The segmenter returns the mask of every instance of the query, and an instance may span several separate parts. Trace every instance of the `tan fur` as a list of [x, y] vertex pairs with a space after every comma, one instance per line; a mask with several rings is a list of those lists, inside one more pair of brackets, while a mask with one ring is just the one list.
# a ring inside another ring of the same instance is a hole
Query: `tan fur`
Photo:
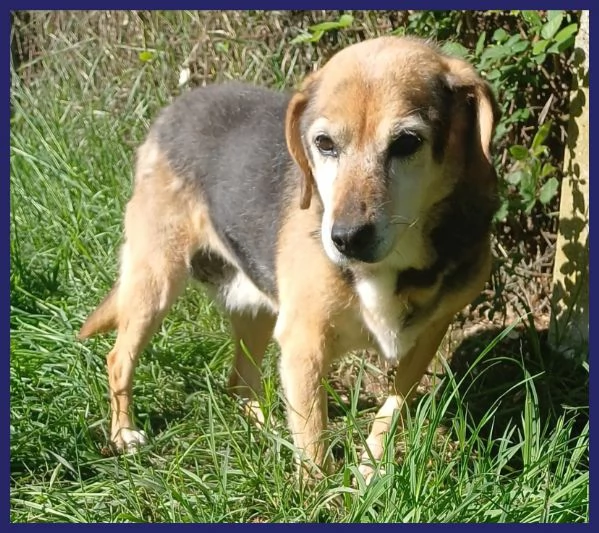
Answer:
[[[331, 361], [355, 347], [367, 347], [366, 333], [359, 318], [357, 298], [340, 277], [337, 271], [324, 255], [318, 242], [310, 236], [310, 228], [318, 229], [320, 223], [317, 210], [314, 204], [309, 210], [293, 212], [284, 227], [280, 239], [277, 272], [279, 280], [280, 309], [275, 331], [275, 337], [281, 348], [280, 369], [281, 381], [288, 404], [288, 422], [296, 444], [307, 464], [329, 470], [331, 465], [327, 452], [327, 443], [323, 436], [327, 421], [327, 401], [323, 381], [327, 376]], [[301, 260], [298, 260], [297, 249], [301, 249]]]
[[[437, 301], [441, 280], [423, 288], [411, 287], [396, 293], [394, 284], [399, 269], [429, 267], [436, 257], [423, 236], [425, 229], [417, 219], [393, 242], [390, 254], [380, 263], [354, 265], [354, 273], [367, 281], [361, 291], [346, 281], [341, 270], [326, 254], [322, 243], [313, 236], [323, 230], [323, 205], [310, 200], [317, 185], [317, 170], [306, 153], [311, 139], [302, 139], [301, 121], [306, 113], [325, 118], [338, 137], [349, 139], [328, 200], [324, 190], [317, 191], [332, 204], [332, 217], [357, 222], [368, 221], [382, 211], [393, 217], [397, 209], [382, 182], [384, 170], [375, 158], [388, 144], [395, 123], [405, 121], [419, 125], [416, 111], [429, 108], [429, 81], [444, 74], [464, 99], [476, 101], [478, 137], [474, 146], [463, 146], [468, 117], [454, 110], [443, 161], [434, 164], [426, 151], [420, 172], [432, 180], [418, 206], [418, 214], [426, 215], [435, 204], [449, 194], [460, 179], [470, 180], [473, 189], [493, 191], [490, 143], [497, 112], [488, 87], [466, 62], [441, 56], [434, 48], [417, 40], [388, 37], [365, 42], [340, 52], [316, 74], [310, 76], [292, 99], [287, 112], [285, 133], [288, 149], [304, 176], [283, 219], [277, 247], [276, 267], [278, 302], [264, 296], [270, 305], [253, 313], [229, 312], [236, 349], [228, 389], [248, 400], [249, 411], [263, 423], [258, 407], [261, 391], [260, 364], [272, 332], [281, 348], [280, 375], [288, 410], [289, 428], [308, 473], [327, 472], [332, 466], [326, 437], [327, 399], [323, 383], [333, 360], [352, 350], [383, 346], [378, 336], [392, 330], [413, 306], [431, 306], [427, 319], [398, 340], [397, 369], [392, 394], [376, 416], [363, 457], [362, 471], [367, 478], [373, 474], [371, 459], [380, 460], [393, 412], [402, 408], [433, 357], [454, 315], [478, 294], [490, 272], [490, 248], [488, 235], [472, 246], [479, 260], [469, 281]], [[120, 449], [143, 444], [145, 437], [134, 428], [130, 416], [133, 370], [140, 353], [186, 282], [192, 253], [200, 249], [212, 250], [235, 263], [216, 235], [198, 190], [185, 190], [184, 182], [173, 173], [157, 145], [151, 138], [139, 149], [134, 193], [127, 207], [119, 280], [107, 298], [80, 329], [82, 338], [116, 327], [117, 339], [107, 361], [113, 414], [111, 438]]]
[[[461, 117], [454, 115], [442, 175], [445, 180], [432, 189], [423, 208], [427, 209], [442, 198], [456, 183], [448, 177], [467, 174], [466, 179], [485, 180], [492, 172], [489, 150], [496, 115], [490, 91], [470, 66], [461, 60], [446, 59], [426, 44], [414, 40], [411, 58], [403, 65], [396, 63], [396, 56], [386, 53], [398, 43], [392, 37], [365, 43], [357, 57], [355, 48], [345, 50], [305, 83], [292, 102], [287, 131], [296, 131], [288, 142], [292, 155], [303, 171], [306, 181], [313, 182], [314, 168], [305, 169], [309, 159], [297, 151], [304, 146], [296, 130], [310, 91], [314, 93], [311, 105], [332, 124], [340, 125], [358, 141], [344, 154], [347, 164], [340, 168], [334, 193], [333, 217], [344, 216], [354, 220], [369, 219], [372, 207], [383, 201], [380, 182], [372, 178], [378, 171], [368, 147], [385, 144], [390, 118], [409, 116], [413, 111], [427, 106], [427, 90], [420, 85], [439, 73], [448, 72], [452, 83], [466, 90], [465, 97], [477, 100], [479, 145], [466, 148], [463, 144]], [[309, 460], [327, 470], [330, 464], [324, 435], [327, 417], [325, 396], [322, 385], [331, 361], [351, 349], [374, 345], [361, 317], [365, 313], [354, 293], [348, 291], [338, 272], [323, 255], [321, 247], [306, 236], [311, 229], [318, 230], [321, 223], [317, 211], [292, 213], [280, 240], [278, 272], [281, 289], [280, 317], [274, 334], [281, 347], [281, 378], [289, 406], [288, 415], [295, 442]], [[381, 459], [384, 434], [388, 431], [392, 411], [399, 409], [420, 380], [437, 349], [453, 316], [480, 292], [489, 274], [490, 248], [487, 241], [477, 273], [469, 283], [439, 303], [408, 354], [399, 360], [394, 393], [378, 415], [368, 440], [371, 449], [366, 455]], [[438, 283], [423, 289], [410, 289], [397, 296], [392, 313], [431, 302], [440, 288]], [[424, 267], [431, 257], [425, 247], [414, 253]], [[371, 75], [368, 94], [364, 92], [364, 85], [350, 81]], [[302, 206], [310, 205], [305, 197], [310, 189], [306, 186], [302, 192]], [[416, 249], [420, 244], [415, 235], [411, 248]], [[302, 261], [297, 261], [297, 249], [302, 249]], [[306, 277], [304, 265], [310, 265], [310, 275]], [[464, 165], [472, 167], [465, 172]], [[405, 247], [407, 238], [400, 243]]]
[[[189, 276], [191, 257], [195, 251], [204, 248], [214, 250], [227, 258], [228, 253], [213, 230], [207, 211], [196, 189], [185, 192], [185, 183], [174, 174], [154, 141], [150, 138], [138, 151], [133, 195], [127, 206], [125, 216], [125, 241], [122, 247], [119, 279], [109, 294], [83, 325], [79, 333], [79, 338], [87, 338], [111, 329], [117, 329], [117, 337], [113, 348], [107, 358], [112, 417], [111, 440], [118, 450], [134, 449], [146, 439], [135, 427], [131, 419], [132, 387], [135, 366], [140, 355], [175, 300], [182, 291]], [[231, 387], [238, 388], [239, 376], [246, 376], [241, 392], [252, 400], [256, 394], [247, 392], [251, 386], [259, 389], [255, 369], [247, 365], [241, 354], [242, 342], [255, 349], [259, 364], [267, 340], [259, 336], [262, 330], [270, 337], [272, 319], [257, 318], [244, 322], [243, 317], [233, 315], [232, 321], [236, 339], [236, 362], [232, 370]], [[248, 333], [256, 323], [258, 336], [250, 338]]]
[[260, 311], [254, 315], [235, 313], [230, 314], [231, 327], [235, 344], [234, 360], [228, 383], [229, 391], [245, 400], [248, 414], [261, 426], [265, 421], [264, 416], [260, 408], [260, 402], [262, 398], [262, 389], [261, 368], [263, 356], [272, 337], [275, 321], [274, 316], [264, 311]]
[[118, 308], [117, 304], [118, 292], [117, 287], [114, 285], [101, 303], [92, 314], [88, 317], [78, 333], [78, 340], [84, 340], [95, 335], [108, 332], [117, 328], [118, 324]]
[[293, 97], [287, 109], [286, 126], [285, 130], [287, 146], [291, 155], [303, 173], [301, 184], [300, 208], [305, 209], [309, 208], [311, 200], [313, 185], [313, 178], [307, 157], [305, 153], [301, 137], [299, 120], [301, 115], [305, 110], [308, 100], [302, 92], [298, 92]]
[[[280, 371], [282, 384], [288, 404], [288, 421], [296, 446], [304, 453], [303, 458], [307, 465], [305, 472], [311, 477], [330, 472], [332, 463], [325, 434], [327, 422], [327, 404], [323, 381], [326, 377], [331, 363], [349, 351], [374, 347], [372, 339], [361, 318], [360, 302], [322, 252], [317, 242], [310, 238], [308, 228], [317, 227], [320, 223], [316, 209], [295, 212], [284, 227], [279, 248], [278, 274], [280, 281], [280, 300], [289, 304], [281, 304], [275, 337], [281, 348]], [[392, 393], [377, 414], [367, 441], [368, 449], [362, 454], [363, 466], [360, 470], [368, 481], [375, 471], [371, 460], [379, 461], [383, 455], [383, 443], [390, 426], [393, 412], [402, 409], [420, 381], [437, 350], [454, 315], [470, 302], [482, 289], [490, 273], [491, 261], [490, 246], [487, 247], [474, 278], [439, 304], [414, 347], [397, 365]], [[408, 290], [397, 296], [397, 309], [408, 308], [414, 303], [422, 304], [430, 300], [438, 287]], [[297, 248], [302, 249], [302, 261], [297, 260]], [[309, 276], [305, 273], [309, 264]]]

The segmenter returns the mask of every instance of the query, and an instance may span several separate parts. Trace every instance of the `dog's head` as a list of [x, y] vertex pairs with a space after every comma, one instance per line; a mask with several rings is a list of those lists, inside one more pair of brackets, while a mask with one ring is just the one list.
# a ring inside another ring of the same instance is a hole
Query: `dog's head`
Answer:
[[288, 149], [302, 171], [301, 208], [309, 208], [314, 187], [323, 204], [322, 240], [329, 259], [339, 264], [349, 262], [378, 263], [390, 259], [406, 231], [422, 231], [423, 223], [432, 208], [451, 193], [461, 179], [471, 182], [472, 188], [494, 191], [496, 179], [490, 159], [490, 146], [497, 115], [497, 107], [490, 88], [467, 62], [444, 55], [431, 44], [412, 38], [381, 37], [351, 46], [338, 53], [321, 69], [306, 79], [300, 90], [293, 97], [287, 110], [286, 133]]

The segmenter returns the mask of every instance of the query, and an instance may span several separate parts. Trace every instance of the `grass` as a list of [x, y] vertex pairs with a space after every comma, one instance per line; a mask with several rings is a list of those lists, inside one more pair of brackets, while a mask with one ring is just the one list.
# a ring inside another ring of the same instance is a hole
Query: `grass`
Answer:
[[[123, 208], [131, 190], [133, 152], [156, 111], [176, 93], [179, 69], [204, 29], [211, 38], [197, 63], [221, 77], [237, 77], [280, 87], [296, 83], [305, 71], [310, 52], [285, 45], [290, 36], [281, 16], [253, 13], [253, 27], [270, 27], [274, 33], [265, 39], [243, 35], [244, 19], [240, 14], [157, 13], [150, 15], [52, 15], [39, 19], [37, 53], [31, 62], [17, 66], [12, 89], [11, 148], [11, 516], [12, 522], [528, 522], [587, 522], [589, 507], [587, 368], [562, 362], [545, 348], [539, 333], [530, 328], [512, 342], [508, 331], [470, 340], [445, 367], [444, 377], [431, 392], [422, 395], [411, 410], [403, 434], [402, 455], [390, 445], [383, 466], [385, 472], [369, 487], [353, 482], [359, 453], [373, 410], [362, 407], [358, 390], [370, 371], [364, 358], [350, 357], [351, 386], [330, 388], [335, 414], [331, 431], [338, 472], [310, 489], [295, 483], [291, 448], [276, 377], [276, 349], [272, 348], [265, 375], [268, 408], [274, 415], [275, 425], [260, 431], [246, 421], [234, 401], [222, 393], [232, 352], [226, 324], [197, 288], [191, 287], [173, 310], [140, 361], [135, 382], [136, 418], [152, 440], [138, 455], [117, 457], [105, 454], [109, 413], [104, 358], [112, 343], [110, 335], [83, 344], [75, 341], [76, 330], [114, 280]], [[152, 50], [152, 61], [140, 61], [139, 51]]]

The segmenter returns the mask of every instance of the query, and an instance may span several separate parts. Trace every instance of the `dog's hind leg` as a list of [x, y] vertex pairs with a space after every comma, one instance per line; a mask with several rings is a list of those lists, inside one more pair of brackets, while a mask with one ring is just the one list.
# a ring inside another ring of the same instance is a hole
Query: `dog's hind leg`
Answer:
[[145, 435], [136, 429], [131, 419], [132, 395], [132, 386], [135, 367], [140, 354], [162, 321], [174, 301], [184, 287], [187, 271], [185, 265], [168, 257], [159, 258], [155, 256], [150, 259], [142, 256], [136, 256], [131, 246], [126, 243], [118, 288], [118, 324], [116, 341], [107, 359], [112, 414], [111, 431], [111, 440], [119, 451], [131, 451], [145, 442]]
[[111, 440], [119, 451], [130, 450], [145, 442], [145, 436], [135, 428], [131, 418], [132, 388], [135, 367], [141, 352], [157, 329], [174, 301], [183, 289], [190, 273], [190, 258], [197, 247], [202, 228], [198, 198], [192, 191], [184, 190], [181, 179], [171, 171], [165, 159], [155, 145], [148, 141], [139, 151], [134, 193], [127, 206], [125, 216], [125, 241], [122, 248], [119, 279], [110, 294], [82, 327], [79, 337], [84, 338], [109, 329], [117, 329], [116, 341], [107, 358], [109, 385], [112, 411]]
[[228, 384], [229, 391], [242, 399], [247, 414], [254, 419], [259, 426], [264, 424], [265, 418], [260, 406], [260, 401], [262, 397], [262, 378], [261, 367], [264, 354], [272, 336], [276, 317], [270, 312], [261, 310], [256, 313], [248, 313], [234, 312], [230, 315], [230, 319], [235, 345], [235, 352], [233, 365]]

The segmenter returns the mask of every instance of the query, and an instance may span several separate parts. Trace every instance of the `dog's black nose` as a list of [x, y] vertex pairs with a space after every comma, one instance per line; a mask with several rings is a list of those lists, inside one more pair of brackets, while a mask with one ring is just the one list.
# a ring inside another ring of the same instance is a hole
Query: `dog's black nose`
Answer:
[[375, 248], [375, 225], [371, 223], [360, 225], [348, 225], [340, 222], [333, 225], [331, 233], [331, 238], [338, 251], [347, 257], [359, 260], [365, 262], [375, 262], [374, 254]]

